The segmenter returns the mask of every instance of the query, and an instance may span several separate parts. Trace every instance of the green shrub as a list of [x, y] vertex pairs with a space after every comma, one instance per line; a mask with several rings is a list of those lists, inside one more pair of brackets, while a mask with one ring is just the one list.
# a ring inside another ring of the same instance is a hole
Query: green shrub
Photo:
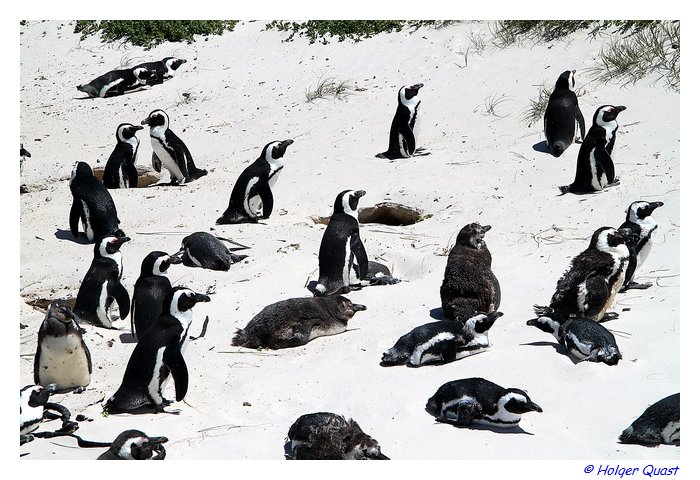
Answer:
[[150, 48], [167, 41], [172, 42], [186, 41], [190, 43], [194, 41], [194, 35], [221, 35], [225, 31], [233, 29], [237, 21], [231, 20], [104, 20], [100, 21], [90, 20], [77, 20], [74, 33], [81, 33], [81, 40], [93, 34], [100, 32], [102, 41], [107, 42], [118, 41], [129, 42], [135, 45]]
[[507, 20], [496, 22], [496, 26], [493, 32], [500, 46], [507, 46], [519, 40], [524, 39], [536, 42], [547, 42], [561, 39], [579, 30], [585, 29], [589, 30], [592, 36], [604, 30], [613, 30], [613, 33], [628, 33], [633, 34], [660, 22], [655, 20]]
[[419, 21], [393, 20], [311, 20], [300, 23], [275, 20], [265, 25], [267, 30], [273, 29], [291, 33], [285, 41], [290, 41], [296, 36], [306, 36], [310, 43], [314, 43], [318, 40], [325, 44], [329, 42], [326, 37], [338, 37], [339, 42], [349, 38], [356, 42], [383, 32], [399, 31], [406, 27], [415, 28], [423, 26], [432, 26], [438, 28], [454, 22], [452, 21], [423, 20]]

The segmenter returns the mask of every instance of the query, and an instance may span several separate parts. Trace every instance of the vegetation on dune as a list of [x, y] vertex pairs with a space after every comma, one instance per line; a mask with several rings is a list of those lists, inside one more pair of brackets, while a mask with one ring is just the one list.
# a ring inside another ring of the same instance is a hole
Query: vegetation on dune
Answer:
[[536, 42], [547, 42], [561, 39], [579, 30], [589, 30], [590, 35], [595, 35], [605, 30], [609, 30], [615, 33], [625, 33], [634, 34], [661, 22], [656, 20], [507, 20], [496, 22], [495, 28], [492, 33], [501, 46], [507, 46], [524, 39]]
[[311, 20], [300, 23], [275, 20], [265, 25], [267, 30], [273, 29], [291, 33], [285, 41], [291, 41], [296, 36], [305, 36], [311, 44], [319, 41], [324, 44], [330, 43], [327, 37], [338, 37], [339, 42], [349, 38], [356, 42], [383, 32], [389, 32], [400, 31], [405, 28], [418, 28], [422, 26], [431, 26], [437, 28], [453, 23], [451, 20], [344, 20]]
[[194, 41], [194, 35], [220, 35], [227, 31], [232, 30], [238, 21], [232, 20], [103, 20], [99, 21], [93, 20], [77, 20], [75, 26], [74, 33], [81, 33], [81, 40], [90, 35], [100, 33], [102, 41], [107, 42], [118, 41], [129, 42], [135, 45], [150, 48], [167, 41], [174, 42], [186, 41], [190, 43]]

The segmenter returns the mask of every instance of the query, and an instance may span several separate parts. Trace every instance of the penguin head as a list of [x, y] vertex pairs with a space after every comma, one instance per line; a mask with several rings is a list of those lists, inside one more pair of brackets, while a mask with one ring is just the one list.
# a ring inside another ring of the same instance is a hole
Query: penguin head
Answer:
[[399, 91], [399, 102], [402, 104], [407, 106], [415, 103], [417, 99], [415, 98], [417, 95], [419, 90], [424, 86], [421, 82], [413, 85], [401, 87]]
[[164, 252], [160, 251], [152, 251], [143, 259], [141, 267], [141, 276], [165, 275], [171, 264], [175, 264], [182, 263], [182, 259], [176, 255], [171, 256]]
[[123, 243], [130, 241], [130, 237], [118, 236], [105, 236], [98, 242], [96, 242], [95, 249], [95, 258], [102, 257], [108, 257], [119, 251], [119, 250]]
[[604, 105], [597, 109], [594, 115], [594, 123], [600, 127], [604, 127], [612, 125], [615, 126], [617, 125], [616, 119], [619, 113], [627, 109], [625, 106], [620, 106]]
[[490, 313], [479, 313], [464, 321], [462, 319], [456, 318], [455, 319], [462, 322], [467, 329], [471, 329], [477, 333], [485, 333], [492, 327], [496, 320], [502, 316], [503, 312], [492, 312]]
[[50, 395], [58, 390], [57, 384], [50, 384], [45, 387], [41, 385], [26, 386], [20, 390], [20, 401], [32, 408], [47, 405]]
[[57, 299], [52, 302], [47, 310], [45, 320], [55, 320], [64, 324], [68, 324], [72, 322], [76, 318], [69, 304], [66, 300], [62, 299]]
[[153, 111], [149, 114], [147, 118], [141, 121], [141, 125], [148, 125], [152, 128], [159, 127], [169, 128], [169, 118], [165, 111], [158, 109]]
[[575, 84], [574, 74], [576, 73], [576, 70], [570, 70], [572, 71], [567, 70], [560, 75], [555, 85], [555, 89], [560, 90], [568, 90], [573, 91]]
[[343, 442], [345, 446], [345, 455], [347, 460], [389, 459], [381, 453], [381, 449], [377, 441], [362, 431], [359, 425], [353, 419], [349, 419], [348, 426], [344, 429], [343, 436]]
[[165, 450], [162, 444], [169, 440], [165, 437], [150, 437], [143, 432], [136, 430], [128, 430], [121, 433], [115, 440], [110, 448], [115, 455], [122, 459], [129, 460], [159, 460], [165, 458]]
[[173, 287], [168, 295], [164, 298], [163, 311], [175, 316], [179, 313], [191, 310], [198, 302], [209, 302], [211, 298], [207, 295], [197, 293], [190, 289], [185, 287]]
[[164, 65], [168, 68], [172, 70], [177, 70], [182, 64], [187, 63], [187, 59], [180, 59], [173, 57], [165, 57], [162, 61]]
[[481, 225], [478, 223], [472, 223], [463, 227], [458, 234], [456, 241], [456, 245], [465, 246], [469, 248], [478, 249], [484, 248], [486, 244], [483, 240], [485, 233], [491, 229], [491, 225]]
[[345, 190], [336, 197], [333, 214], [340, 214], [344, 213], [357, 219], [359, 199], [367, 193], [363, 190]]
[[593, 248], [603, 252], [613, 253], [611, 252], [630, 254], [624, 241], [633, 233], [628, 229], [615, 229], [611, 227], [602, 227], [597, 229], [593, 235], [589, 248]]
[[353, 317], [356, 312], [367, 310], [366, 306], [359, 304], [355, 304], [350, 300], [343, 296], [333, 296], [331, 297], [325, 297], [325, 301], [329, 302], [332, 305], [330, 310], [334, 318], [345, 321], [346, 322]]
[[634, 223], [638, 220], [642, 220], [646, 218], [652, 214], [655, 209], [665, 204], [662, 202], [656, 202], [636, 201], [631, 204], [628, 208], [627, 213], [627, 221]]
[[550, 316], [541, 316], [534, 319], [529, 320], [525, 323], [529, 326], [534, 326], [543, 331], [554, 335], [558, 337], [559, 335], [559, 329], [561, 325], [557, 318]]
[[133, 73], [137, 80], [141, 84], [145, 84], [149, 80], [154, 80], [156, 77], [156, 73], [154, 70], [150, 70], [144, 67], [137, 67], [133, 69]]
[[502, 405], [505, 410], [513, 414], [518, 415], [533, 411], [541, 412], [543, 411], [541, 407], [533, 402], [532, 401], [525, 391], [515, 388], [507, 388], [504, 396], [498, 402], [499, 406]]
[[118, 126], [116, 133], [116, 138], [119, 143], [123, 143], [128, 142], [131, 138], [135, 137], [137, 131], [143, 129], [142, 125], [137, 126], [127, 123], [123, 123]]
[[83, 177], [94, 176], [93, 171], [89, 164], [85, 162], [79, 161], [75, 163], [71, 173], [70, 182], [71, 184], [76, 177]]
[[267, 144], [263, 149], [261, 155], [269, 164], [273, 165], [277, 165], [281, 166], [283, 161], [279, 160], [285, 155], [286, 148], [294, 142], [292, 139], [281, 141], [274, 141]]

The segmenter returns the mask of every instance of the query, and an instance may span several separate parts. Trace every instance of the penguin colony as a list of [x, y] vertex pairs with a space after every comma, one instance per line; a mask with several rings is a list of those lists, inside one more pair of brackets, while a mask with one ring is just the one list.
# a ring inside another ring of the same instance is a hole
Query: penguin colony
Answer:
[[[82, 337], [81, 322], [111, 329], [115, 306], [120, 320], [130, 316], [132, 335], [137, 341], [126, 364], [122, 383], [103, 405], [104, 413], [180, 413], [165, 408], [184, 399], [189, 389], [198, 387], [185, 356], [195, 305], [210, 301], [209, 295], [171, 284], [166, 274], [173, 264], [224, 272], [247, 257], [232, 252], [250, 247], [201, 231], [185, 236], [180, 251], [170, 254], [156, 249], [145, 257], [131, 297], [122, 282], [123, 268], [121, 247], [130, 240], [120, 226], [115, 203], [107, 189], [135, 188], [138, 183], [136, 168], [140, 126], [124, 122], [116, 128], [116, 144], [100, 181], [86, 162], [76, 162], [69, 183], [73, 199], [68, 225], [76, 240], [94, 243], [93, 259], [79, 289], [73, 309], [62, 299], [52, 301], [41, 327], [35, 359], [34, 384], [20, 390], [20, 443], [28, 442], [43, 419], [49, 396], [57, 391], [79, 391], [88, 386], [93, 372], [91, 355]], [[651, 286], [634, 282], [635, 275], [649, 254], [657, 224], [651, 214], [664, 203], [636, 200], [628, 206], [626, 219], [618, 229], [603, 226], [592, 232], [589, 247], [573, 258], [547, 306], [534, 306], [537, 317], [525, 323], [553, 335], [575, 361], [601, 362], [613, 366], [624, 360], [613, 334], [601, 324], [619, 316], [610, 310], [618, 293]], [[308, 284], [313, 297], [285, 299], [268, 305], [233, 337], [231, 344], [239, 347], [279, 349], [301, 346], [317, 337], [343, 333], [356, 312], [381, 307], [360, 305], [341, 295], [372, 285], [392, 285], [399, 282], [385, 265], [370, 261], [359, 233], [358, 204], [365, 190], [342, 190], [335, 199], [332, 215], [320, 243], [318, 281]], [[491, 348], [488, 333], [500, 316], [501, 291], [484, 237], [492, 226], [471, 223], [462, 227], [448, 256], [439, 292], [445, 319], [419, 326], [399, 338], [377, 363], [382, 366], [445, 364]], [[561, 193], [591, 193], [619, 184], [612, 159], [618, 116], [625, 106], [600, 105], [588, 133], [573, 87], [575, 69], [561, 73], [544, 116], [545, 140], [555, 158], [582, 137], [574, 183], [560, 187]], [[520, 387], [504, 387], [478, 376], [446, 382], [427, 399], [425, 410], [438, 421], [458, 426], [485, 425], [496, 430], [517, 428], [524, 413], [545, 411]], [[328, 411], [301, 415], [289, 428], [285, 450], [288, 459], [386, 459], [377, 440], [362, 431], [356, 421]], [[213, 224], [257, 223], [274, 215], [273, 188], [286, 161], [285, 154], [293, 139], [266, 143], [259, 156], [235, 181], [226, 210]], [[196, 167], [187, 145], [171, 130], [168, 113], [156, 108], [140, 124], [149, 126], [154, 170], [168, 169], [171, 186], [199, 180], [209, 172]], [[663, 399], [651, 406], [618, 437], [621, 443], [680, 445], [680, 393]], [[188, 60], [168, 57], [103, 75], [77, 88], [92, 97], [118, 95], [145, 85], [159, 85]], [[389, 129], [389, 149], [379, 157], [397, 160], [419, 154], [420, 83], [399, 88], [398, 106]], [[134, 428], [121, 433], [98, 459], [164, 459], [166, 437], [152, 437]], [[163, 388], [171, 378], [175, 385], [175, 401], [164, 398]], [[237, 247], [227, 248], [221, 240], [232, 242]], [[30, 156], [21, 144], [21, 157]]]

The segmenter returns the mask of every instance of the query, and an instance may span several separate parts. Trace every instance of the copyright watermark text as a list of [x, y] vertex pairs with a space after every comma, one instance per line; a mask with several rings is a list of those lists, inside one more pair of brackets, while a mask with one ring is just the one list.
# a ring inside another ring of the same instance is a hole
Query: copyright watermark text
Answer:
[[662, 467], [651, 464], [641, 467], [626, 467], [619, 465], [602, 464], [600, 465], [587, 465], [584, 469], [584, 473], [599, 476], [605, 476], [622, 478], [642, 475], [647, 477], [670, 476], [676, 476], [680, 468], [679, 466], [669, 467]]

